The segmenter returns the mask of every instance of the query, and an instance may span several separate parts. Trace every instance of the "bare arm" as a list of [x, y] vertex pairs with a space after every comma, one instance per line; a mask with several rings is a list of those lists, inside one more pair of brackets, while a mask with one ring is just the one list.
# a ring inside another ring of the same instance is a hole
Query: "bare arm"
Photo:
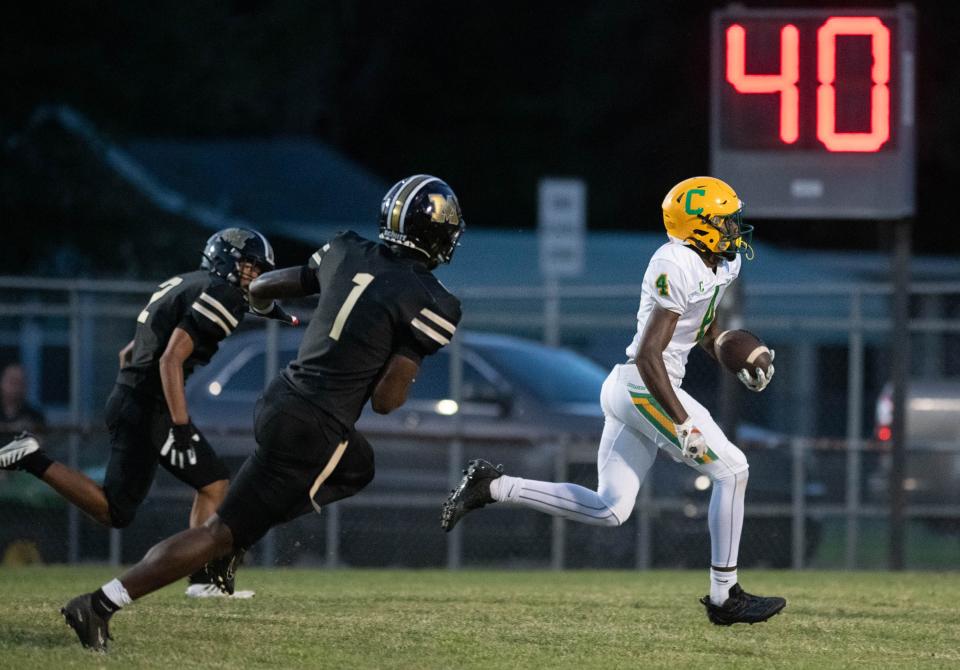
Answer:
[[190, 335], [184, 330], [176, 327], [159, 362], [159, 371], [164, 395], [172, 421], [175, 425], [186, 425], [189, 421], [189, 414], [185, 398], [183, 364], [194, 350], [194, 342]]
[[387, 414], [403, 405], [406, 399], [409, 388], [419, 369], [419, 364], [403, 355], [395, 354], [387, 363], [386, 370], [377, 383], [371, 398], [371, 405], [375, 412], [382, 414]]
[[134, 345], [134, 340], [132, 340], [120, 350], [118, 355], [120, 368], [122, 368], [129, 363], [131, 358]]
[[654, 307], [642, 335], [636, 363], [645, 386], [676, 424], [682, 424], [688, 417], [671, 384], [663, 359], [663, 352], [671, 340], [680, 314], [660, 307]]
[[268, 306], [271, 301], [276, 299], [304, 297], [309, 294], [303, 288], [301, 280], [302, 266], [295, 266], [272, 271], [259, 276], [250, 284], [249, 291], [252, 305], [261, 307]]

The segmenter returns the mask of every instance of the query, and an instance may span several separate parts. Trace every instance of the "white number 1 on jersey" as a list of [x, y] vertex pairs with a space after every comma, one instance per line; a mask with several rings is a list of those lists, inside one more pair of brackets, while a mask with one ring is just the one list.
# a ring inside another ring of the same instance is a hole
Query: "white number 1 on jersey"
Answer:
[[363, 292], [373, 280], [374, 276], [368, 273], [358, 273], [354, 275], [352, 282], [356, 285], [352, 289], [345, 300], [336, 317], [329, 335], [333, 340], [338, 340], [348, 317], [353, 308]]

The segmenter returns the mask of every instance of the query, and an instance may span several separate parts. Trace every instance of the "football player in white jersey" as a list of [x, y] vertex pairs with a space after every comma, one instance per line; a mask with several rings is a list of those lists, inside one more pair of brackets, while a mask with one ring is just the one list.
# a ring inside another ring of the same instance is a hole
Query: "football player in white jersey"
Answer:
[[[598, 491], [574, 484], [537, 481], [503, 475], [502, 469], [482, 460], [471, 460], [461, 481], [443, 504], [441, 526], [449, 532], [466, 513], [490, 503], [507, 502], [592, 525], [618, 526], [626, 522], [634, 508], [638, 491], [659, 449], [709, 477], [714, 485], [707, 519], [711, 538], [710, 594], [701, 599], [710, 621], [718, 625], [763, 622], [786, 606], [784, 598], [753, 596], [739, 587], [736, 569], [749, 467], [742, 451], [732, 444], [705, 408], [681, 387], [689, 351], [699, 343], [715, 359], [714, 345], [720, 333], [715, 320], [717, 306], [741, 269], [741, 255], [752, 257], [750, 242], [752, 227], [742, 223], [742, 203], [731, 187], [715, 177], [695, 177], [681, 182], [668, 191], [661, 207], [669, 241], [654, 252], [643, 278], [637, 332], [626, 351], [628, 362], [615, 366], [603, 385], [600, 399], [606, 420], [598, 452]], [[764, 373], [737, 375], [752, 391], [762, 391], [774, 375], [773, 365]]]

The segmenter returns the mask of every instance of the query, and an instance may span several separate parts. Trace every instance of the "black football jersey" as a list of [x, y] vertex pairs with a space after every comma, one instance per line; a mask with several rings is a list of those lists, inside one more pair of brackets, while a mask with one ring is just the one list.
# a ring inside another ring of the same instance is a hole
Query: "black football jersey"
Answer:
[[282, 372], [285, 378], [308, 399], [346, 426], [353, 426], [385, 365], [394, 354], [401, 354], [419, 363], [449, 342], [461, 317], [460, 303], [433, 275], [421, 261], [393, 252], [388, 246], [365, 239], [352, 232], [339, 234], [311, 256], [300, 275], [304, 289], [310, 293], [319, 293], [319, 301], [300, 346], [297, 358]]
[[203, 270], [199, 270], [170, 278], [161, 284], [139, 315], [131, 360], [118, 374], [117, 383], [132, 387], [143, 393], [163, 397], [159, 371], [159, 361], [175, 328], [180, 327], [191, 336], [194, 346], [193, 352], [184, 363], [184, 379], [188, 377], [195, 367], [206, 364], [217, 351], [220, 342], [237, 328], [247, 310], [242, 291], [222, 278]]

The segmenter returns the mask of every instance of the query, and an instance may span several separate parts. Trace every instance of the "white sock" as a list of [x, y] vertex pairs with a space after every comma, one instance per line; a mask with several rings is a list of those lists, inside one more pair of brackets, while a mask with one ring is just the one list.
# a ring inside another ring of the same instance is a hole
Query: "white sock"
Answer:
[[118, 578], [113, 580], [102, 586], [101, 589], [106, 597], [119, 609], [134, 602]]
[[522, 479], [505, 475], [490, 481], [490, 496], [497, 502], [505, 502], [509, 497], [510, 493], [510, 489], [515, 487]]
[[713, 604], [719, 606], [723, 604], [729, 596], [729, 590], [737, 583], [738, 579], [737, 570], [727, 571], [714, 570], [711, 566], [710, 573], [711, 588], [710, 591], [710, 599]]
[[708, 511], [708, 523], [711, 539], [711, 565], [720, 567], [737, 565], [739, 547], [744, 515], [744, 507], [745, 491], [748, 479], [748, 470], [728, 476], [715, 479]]
[[572, 483], [558, 483], [524, 479], [518, 477], [502, 476], [491, 482], [490, 493], [495, 501], [512, 503], [548, 514], [592, 525], [609, 526], [618, 526], [621, 522], [613, 511], [597, 492]]

